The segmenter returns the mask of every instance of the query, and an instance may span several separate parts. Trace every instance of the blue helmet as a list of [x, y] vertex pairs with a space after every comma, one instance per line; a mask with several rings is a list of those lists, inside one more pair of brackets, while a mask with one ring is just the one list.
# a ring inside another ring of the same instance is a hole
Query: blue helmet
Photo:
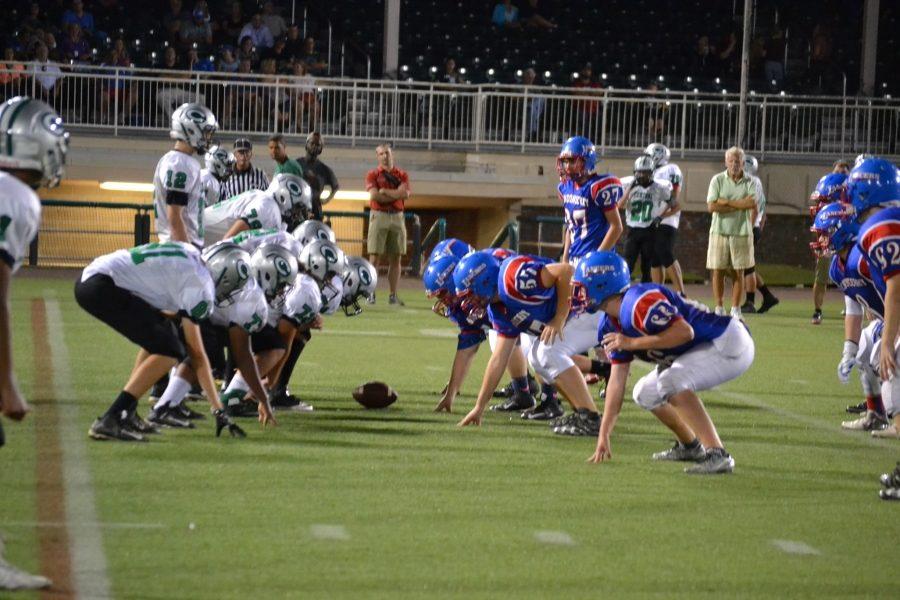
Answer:
[[431, 309], [437, 314], [446, 318], [449, 314], [449, 310], [455, 299], [455, 288], [453, 280], [454, 271], [459, 261], [457, 257], [451, 254], [442, 256], [433, 257], [423, 275], [423, 282], [427, 296], [436, 299]]
[[894, 202], [900, 203], [900, 171], [890, 162], [881, 158], [869, 158], [864, 160], [852, 170], [849, 176], [847, 187], [847, 193], [856, 211], [860, 215], [868, 209]]
[[591, 311], [597, 309], [608, 297], [622, 292], [629, 286], [631, 275], [625, 260], [616, 253], [608, 251], [593, 251], [583, 257], [576, 268], [572, 281], [574, 285], [573, 300], [573, 312]]
[[846, 187], [847, 175], [840, 173], [830, 173], [821, 177], [814, 190], [810, 195], [811, 204], [810, 209], [811, 216], [814, 220], [820, 210], [827, 204], [835, 202], [848, 202], [846, 195]]
[[[581, 136], [575, 136], [569, 138], [563, 145], [557, 159], [557, 170], [561, 180], [570, 179], [577, 179], [589, 174], [595, 170], [597, 161], [597, 156], [594, 144], [588, 138]], [[579, 169], [578, 160], [574, 160], [574, 165], [571, 164], [563, 166], [563, 161], [570, 159], [577, 159], [581, 158], [581, 165]]]
[[831, 255], [851, 245], [856, 242], [860, 226], [855, 217], [855, 211], [851, 206], [841, 202], [833, 202], [823, 207], [816, 216], [811, 230], [816, 236], [816, 240], [810, 243], [810, 247], [815, 255], [821, 257]]
[[433, 261], [437, 258], [443, 256], [452, 255], [459, 259], [463, 258], [465, 255], [474, 250], [472, 246], [461, 240], [454, 238], [447, 238], [437, 243], [430, 255], [429, 262]]
[[460, 260], [453, 273], [453, 280], [456, 291], [456, 296], [460, 300], [462, 309], [472, 318], [477, 319], [483, 317], [486, 306], [497, 293], [500, 262], [489, 252], [472, 252]]

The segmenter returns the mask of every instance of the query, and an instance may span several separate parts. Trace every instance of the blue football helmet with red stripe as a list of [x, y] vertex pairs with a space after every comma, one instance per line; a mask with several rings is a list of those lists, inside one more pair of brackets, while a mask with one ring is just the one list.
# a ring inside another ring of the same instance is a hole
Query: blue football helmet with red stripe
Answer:
[[900, 205], [900, 171], [890, 161], [880, 158], [868, 158], [853, 168], [849, 176], [847, 186], [847, 194], [856, 211], [860, 215], [869, 208], [893, 204]]
[[432, 251], [430, 255], [429, 262], [434, 260], [439, 257], [443, 256], [452, 255], [459, 259], [475, 249], [472, 246], [461, 240], [454, 238], [447, 238], [437, 243]]
[[810, 247], [814, 254], [819, 257], [829, 256], [850, 246], [856, 242], [860, 227], [856, 219], [856, 213], [852, 206], [842, 202], [833, 202], [823, 207], [816, 216], [811, 230], [816, 236], [816, 240], [810, 243]]
[[581, 136], [575, 136], [569, 138], [563, 145], [557, 159], [557, 170], [561, 181], [567, 179], [579, 181], [595, 171], [597, 161], [597, 153], [594, 145], [588, 138]]
[[477, 320], [483, 318], [487, 306], [496, 295], [498, 290], [498, 281], [500, 262], [489, 251], [472, 252], [460, 260], [453, 273], [453, 282], [456, 289], [456, 297], [461, 303], [461, 308], [473, 319]]
[[445, 317], [449, 316], [449, 309], [455, 300], [455, 288], [453, 280], [454, 271], [459, 261], [457, 257], [451, 254], [436, 257], [431, 260], [423, 275], [423, 282], [428, 298], [435, 300], [432, 310], [441, 316]]
[[631, 274], [624, 259], [614, 252], [606, 251], [597, 251], [589, 253], [583, 257], [576, 268], [572, 279], [574, 288], [573, 293], [572, 308], [573, 312], [593, 311], [599, 308], [602, 303], [611, 296], [623, 292], [630, 284]]
[[810, 207], [811, 218], [815, 219], [816, 215], [820, 212], [825, 205], [835, 202], [847, 202], [849, 201], [846, 195], [846, 189], [847, 175], [840, 173], [829, 173], [820, 178], [814, 190], [810, 195], [810, 200], [813, 204]]

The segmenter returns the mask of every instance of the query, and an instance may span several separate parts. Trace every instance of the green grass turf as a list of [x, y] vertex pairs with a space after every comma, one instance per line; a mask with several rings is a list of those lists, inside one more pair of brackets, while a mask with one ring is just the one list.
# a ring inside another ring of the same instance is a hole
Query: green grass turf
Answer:
[[[280, 427], [264, 432], [247, 419], [248, 440], [215, 439], [208, 421], [193, 431], [169, 431], [145, 445], [87, 442], [98, 511], [102, 522], [161, 524], [159, 529], [103, 529], [103, 539], [113, 590], [121, 598], [426, 597], [750, 596], [754, 597], [882, 595], [893, 568], [900, 506], [879, 501], [877, 475], [893, 467], [900, 445], [838, 430], [844, 406], [859, 399], [859, 385], [840, 386], [834, 374], [843, 337], [837, 296], [829, 296], [824, 325], [810, 326], [808, 301], [784, 301], [770, 315], [747, 317], [757, 345], [756, 363], [742, 378], [702, 395], [737, 465], [735, 475], [700, 479], [682, 474], [682, 465], [654, 463], [648, 455], [671, 444], [667, 430], [632, 403], [626, 404], [613, 438], [613, 462], [599, 466], [585, 464], [596, 440], [553, 436], [545, 426], [490, 413], [480, 429], [457, 430], [455, 423], [472, 403], [489, 352], [482, 349], [452, 416], [432, 414], [456, 346], [451, 326], [430, 312], [424, 298], [407, 291], [405, 310], [379, 303], [357, 318], [331, 317], [303, 355], [291, 389], [317, 406], [314, 415], [279, 414]], [[79, 310], [71, 298], [70, 282], [19, 278], [14, 293], [17, 371], [27, 393], [32, 383], [28, 298], [51, 293], [60, 299], [75, 385], [60, 402], [79, 402], [83, 431], [114, 397], [131, 367], [135, 348]], [[7, 425], [9, 447], [3, 450], [1, 518], [13, 523], [34, 520], [34, 419], [22, 426]], [[399, 403], [385, 411], [364, 411], [349, 398], [353, 386], [370, 379], [385, 379], [400, 392]], [[7, 525], [12, 561], [37, 569], [36, 529]], [[822, 553], [811, 556], [790, 555], [776, 548], [771, 540], [803, 541]], [[317, 540], [310, 532], [314, 524], [343, 525], [349, 540]], [[575, 545], [549, 545], [534, 538], [542, 530], [566, 532]]]

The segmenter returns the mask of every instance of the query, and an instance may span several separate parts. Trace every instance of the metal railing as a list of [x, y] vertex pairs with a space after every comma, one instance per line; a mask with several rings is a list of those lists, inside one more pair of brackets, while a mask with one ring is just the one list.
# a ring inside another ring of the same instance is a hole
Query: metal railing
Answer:
[[516, 221], [510, 221], [497, 233], [495, 237], [489, 245], [492, 248], [497, 248], [503, 246], [505, 242], [508, 248], [515, 252], [519, 252], [519, 223]]
[[520, 244], [520, 251], [540, 256], [557, 257], [562, 255], [565, 225], [564, 218], [560, 216], [552, 216], [538, 215], [536, 216], [520, 216], [518, 220], [521, 234]]
[[[15, 63], [23, 70], [0, 69], [0, 73], [18, 76], [2, 86], [5, 95], [26, 94], [46, 99], [58, 110], [72, 129], [93, 129], [127, 136], [139, 131], [168, 131], [171, 111], [183, 101], [206, 103], [217, 115], [223, 132], [252, 135], [277, 132], [300, 135], [314, 128], [333, 140], [351, 143], [391, 140], [399, 143], [524, 152], [554, 146], [573, 134], [589, 136], [602, 152], [640, 150], [653, 140], [663, 142], [677, 155], [717, 153], [736, 143], [739, 100], [737, 94], [495, 85], [455, 85], [388, 81], [169, 71], [60, 65], [59, 73], [40, 63]], [[900, 153], [900, 102], [891, 99], [753, 94], [749, 97], [746, 150], [762, 157], [770, 155], [803, 157], [824, 154], [845, 156], [865, 152], [897, 157]]]

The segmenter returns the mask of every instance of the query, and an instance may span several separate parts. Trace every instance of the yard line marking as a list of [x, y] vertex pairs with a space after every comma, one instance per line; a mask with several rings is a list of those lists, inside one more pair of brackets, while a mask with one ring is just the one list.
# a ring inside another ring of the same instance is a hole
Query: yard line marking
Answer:
[[316, 335], [324, 334], [325, 335], [335, 335], [340, 336], [344, 335], [349, 336], [364, 336], [387, 337], [396, 337], [400, 334], [390, 331], [376, 331], [354, 330], [335, 330], [323, 329], [316, 332]]
[[791, 379], [787, 381], [790, 383], [802, 385], [808, 385], [809, 381], [802, 379]]
[[350, 536], [346, 528], [341, 525], [313, 524], [310, 528], [310, 532], [313, 538], [321, 540], [329, 540], [346, 541], [350, 539]]
[[[71, 559], [75, 591], [78, 597], [96, 599], [112, 597], [102, 539], [97, 523], [98, 519], [84, 434], [79, 425], [79, 402], [69, 396], [70, 402], [59, 402], [60, 426], [59, 432], [62, 450], [65, 497], [65, 512], [69, 533], [69, 552]], [[49, 299], [45, 301], [47, 326], [53, 369], [53, 387], [57, 401], [71, 395], [73, 390], [68, 350], [65, 339], [61, 313], [58, 300]]]
[[771, 543], [776, 547], [782, 551], [789, 554], [804, 555], [821, 555], [820, 551], [803, 542], [788, 540], [771, 540]]
[[450, 329], [420, 329], [419, 332], [422, 335], [427, 337], [444, 338], [458, 338], [458, 331]]
[[[161, 523], [138, 523], [97, 522], [87, 524], [98, 528], [115, 529], [163, 529], [168, 527]], [[64, 528], [68, 526], [67, 522], [29, 521], [21, 521], [17, 522], [7, 522], [3, 523], [4, 526], [15, 527], [52, 528]]]
[[534, 533], [534, 537], [538, 542], [546, 544], [568, 546], [574, 546], [577, 544], [568, 533], [561, 531], [555, 531], [546, 530], [542, 531], [537, 531]]
[[425, 369], [430, 371], [441, 372], [445, 371], [445, 367], [443, 367], [435, 365], [426, 365]]

